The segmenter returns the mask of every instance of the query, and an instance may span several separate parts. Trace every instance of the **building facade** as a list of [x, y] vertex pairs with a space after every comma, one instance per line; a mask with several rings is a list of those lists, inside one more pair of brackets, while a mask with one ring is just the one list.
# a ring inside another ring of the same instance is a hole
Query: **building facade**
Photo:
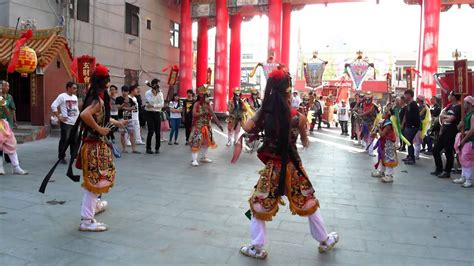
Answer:
[[[163, 73], [162, 69], [171, 64], [178, 64], [179, 58], [180, 5], [178, 0], [139, 0], [133, 1], [117, 0], [0, 0], [0, 26], [14, 29], [19, 21], [32, 20], [37, 30], [58, 28], [63, 29], [58, 33], [66, 39], [70, 52], [72, 56], [91, 55], [96, 57], [97, 61], [109, 67], [113, 84], [119, 87], [124, 84], [137, 84], [144, 85], [146, 80], [157, 78], [162, 79], [162, 87], [166, 93], [168, 89], [166, 83], [169, 73]], [[62, 79], [58, 79], [57, 84], [49, 84], [63, 92], [64, 86]], [[44, 102], [46, 108], [50, 103]]]

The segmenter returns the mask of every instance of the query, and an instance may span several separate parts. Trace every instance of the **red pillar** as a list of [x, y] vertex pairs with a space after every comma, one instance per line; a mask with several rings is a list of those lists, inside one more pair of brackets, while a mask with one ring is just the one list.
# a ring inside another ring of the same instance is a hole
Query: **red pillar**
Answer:
[[421, 89], [419, 94], [429, 97], [436, 94], [436, 84], [433, 75], [438, 71], [438, 44], [439, 30], [440, 16], [441, 4], [439, 0], [423, 0], [424, 15], [423, 48], [421, 66], [422, 72]]
[[226, 0], [216, 0], [216, 34], [215, 57], [214, 84], [214, 111], [219, 113], [223, 113], [227, 111], [227, 77], [228, 73], [227, 60], [227, 43], [228, 17], [228, 13], [226, 4]]
[[196, 88], [197, 88], [207, 83], [207, 79], [208, 57], [208, 17], [204, 17], [199, 19], [198, 24], [197, 48], [197, 52], [196, 75]]
[[179, 93], [180, 97], [185, 97], [187, 89], [192, 89], [192, 68], [193, 64], [192, 49], [192, 30], [191, 9], [190, 0], [182, 0], [181, 5], [181, 26], [179, 39], [180, 51], [179, 66], [180, 64], [180, 82]]
[[268, 7], [269, 29], [268, 46], [269, 57], [271, 52], [273, 52], [275, 61], [279, 62], [281, 59], [281, 33], [282, 11], [282, 0], [270, 0]]
[[241, 69], [241, 29], [242, 17], [239, 13], [235, 15], [231, 16], [230, 21], [231, 34], [230, 49], [229, 75], [229, 93], [228, 98], [231, 99], [232, 97], [234, 88], [240, 87]]
[[281, 63], [287, 66], [288, 69], [290, 62], [290, 50], [291, 20], [291, 16], [292, 8], [290, 3], [287, 3], [283, 4], [283, 9], [281, 37]]

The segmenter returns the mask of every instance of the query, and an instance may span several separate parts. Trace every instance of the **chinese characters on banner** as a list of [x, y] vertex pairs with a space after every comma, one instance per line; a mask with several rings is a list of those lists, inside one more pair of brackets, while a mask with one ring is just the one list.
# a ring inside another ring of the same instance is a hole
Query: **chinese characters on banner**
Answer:
[[406, 78], [407, 86], [407, 90], [413, 90], [413, 75], [412, 77], [413, 69], [411, 68], [407, 68], [406, 71]]
[[460, 60], [454, 61], [454, 91], [464, 95], [468, 93], [468, 70], [467, 61], [465, 58], [464, 60]]

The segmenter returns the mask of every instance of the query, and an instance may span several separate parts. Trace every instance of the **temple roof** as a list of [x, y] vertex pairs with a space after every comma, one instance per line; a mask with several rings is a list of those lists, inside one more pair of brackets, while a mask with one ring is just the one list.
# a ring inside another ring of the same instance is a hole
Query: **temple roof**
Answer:
[[[65, 37], [59, 35], [62, 29], [63, 28], [52, 28], [54, 29], [33, 30], [33, 35], [31, 39], [29, 39], [26, 45], [34, 50], [35, 50], [38, 60], [38, 67], [47, 67], [55, 57], [60, 53], [65, 51], [65, 53], [72, 61], [72, 56], [68, 46], [68, 43]], [[18, 31], [15, 37], [15, 29], [10, 28], [0, 27], [0, 64], [5, 66], [9, 64], [12, 49], [15, 41], [20, 37], [20, 31]]]

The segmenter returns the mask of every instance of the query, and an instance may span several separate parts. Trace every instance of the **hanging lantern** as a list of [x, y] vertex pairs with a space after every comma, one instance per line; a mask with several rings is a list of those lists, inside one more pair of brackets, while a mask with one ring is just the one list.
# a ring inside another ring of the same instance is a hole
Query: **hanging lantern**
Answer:
[[17, 63], [15, 70], [16, 71], [20, 73], [30, 73], [34, 72], [37, 66], [37, 58], [36, 54], [34, 50], [26, 46], [24, 46], [20, 48], [19, 55]]

